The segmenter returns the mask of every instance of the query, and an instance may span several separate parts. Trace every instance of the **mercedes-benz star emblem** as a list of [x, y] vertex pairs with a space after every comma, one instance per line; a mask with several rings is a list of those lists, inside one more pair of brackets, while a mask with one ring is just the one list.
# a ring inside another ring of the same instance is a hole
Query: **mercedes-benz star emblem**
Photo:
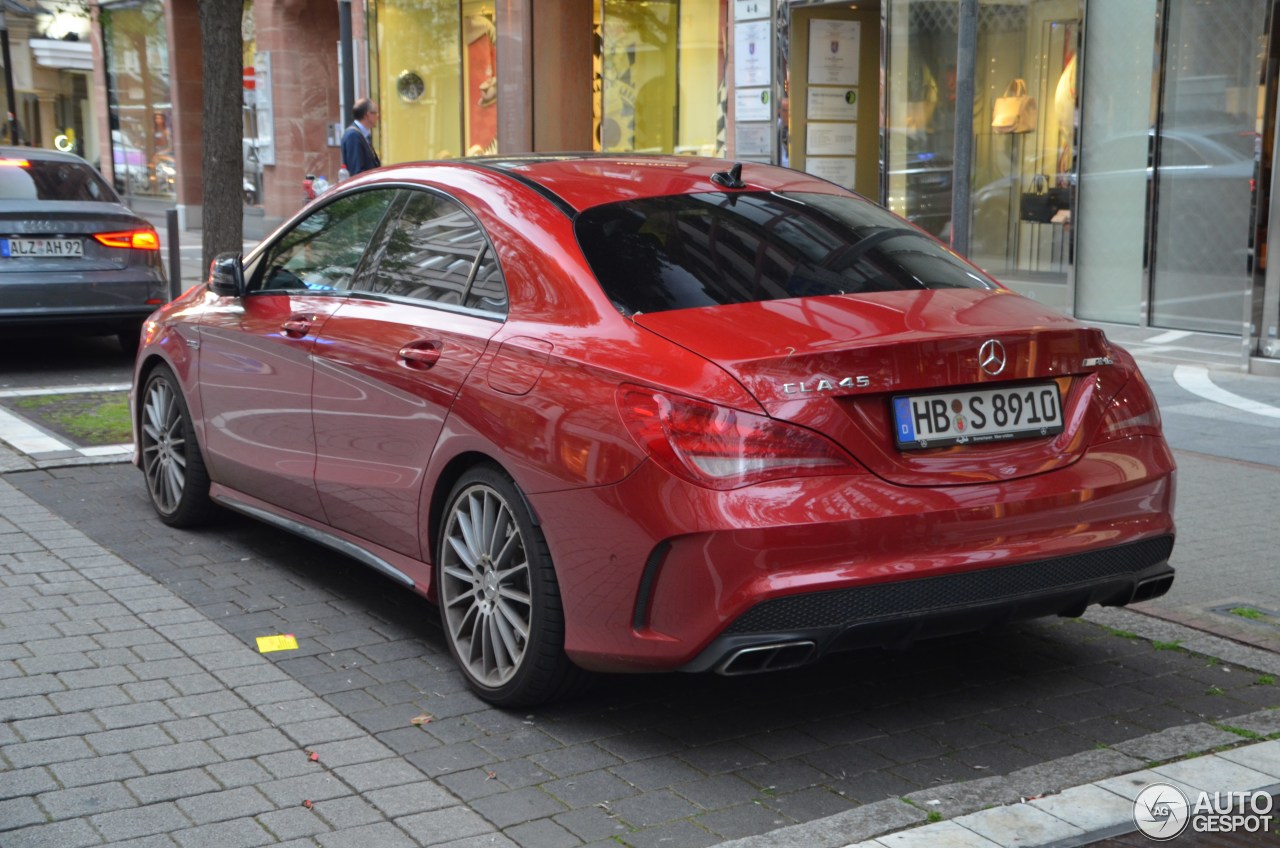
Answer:
[[1006, 366], [1006, 352], [1001, 342], [993, 338], [984, 342], [979, 349], [978, 361], [983, 371], [989, 375], [996, 376], [1002, 373]]

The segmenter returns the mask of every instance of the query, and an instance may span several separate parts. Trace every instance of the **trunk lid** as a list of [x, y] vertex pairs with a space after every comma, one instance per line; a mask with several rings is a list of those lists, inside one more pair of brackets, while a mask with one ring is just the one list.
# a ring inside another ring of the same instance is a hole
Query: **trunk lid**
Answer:
[[40, 202], [34, 210], [31, 205], [9, 201], [0, 203], [0, 239], [77, 239], [82, 243], [83, 255], [74, 257], [32, 257], [0, 256], [0, 274], [20, 274], [24, 276], [118, 270], [128, 267], [134, 259], [132, 250], [104, 246], [93, 239], [93, 234], [133, 230], [150, 225], [121, 205], [96, 202]]
[[[643, 327], [716, 363], [741, 382], [771, 416], [809, 427], [838, 442], [878, 476], [903, 485], [946, 485], [1014, 479], [1063, 467], [1078, 458], [1122, 379], [1104, 373], [1103, 379], [1081, 379], [1095, 372], [1109, 372], [1110, 350], [1103, 334], [1007, 290], [937, 289], [768, 301], [637, 315], [634, 320]], [[1055, 436], [914, 450], [898, 449], [891, 401], [898, 395], [1051, 383], [1058, 388], [1065, 429]], [[983, 369], [978, 352], [991, 339], [1003, 346], [1006, 366], [995, 375]]]

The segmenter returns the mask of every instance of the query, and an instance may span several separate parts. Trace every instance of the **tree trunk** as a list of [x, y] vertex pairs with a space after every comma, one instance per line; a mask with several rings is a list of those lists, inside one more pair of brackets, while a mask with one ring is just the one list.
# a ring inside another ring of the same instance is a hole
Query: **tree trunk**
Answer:
[[243, 83], [241, 22], [243, 11], [243, 0], [198, 0], [200, 25], [203, 48], [202, 179], [203, 185], [203, 264], [206, 268], [219, 253], [241, 253], [243, 241], [243, 151], [242, 87]]

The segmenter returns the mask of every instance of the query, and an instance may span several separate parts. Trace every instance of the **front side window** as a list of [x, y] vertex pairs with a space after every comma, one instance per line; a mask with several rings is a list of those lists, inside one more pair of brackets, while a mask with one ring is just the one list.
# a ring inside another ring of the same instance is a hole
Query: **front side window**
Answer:
[[376, 267], [358, 287], [369, 292], [430, 302], [434, 304], [481, 309], [490, 312], [506, 313], [506, 295], [500, 271], [478, 223], [456, 201], [427, 191], [412, 191], [397, 219], [390, 227]]
[[820, 295], [864, 294], [896, 290], [954, 288], [996, 288], [996, 284], [955, 257], [939, 243], [886, 211], [852, 196], [755, 192], [730, 195], [715, 193], [647, 198], [594, 207], [577, 216], [576, 235], [592, 270], [611, 300], [628, 314]]
[[340, 198], [311, 213], [277, 241], [269, 250], [258, 277], [250, 287], [254, 291], [344, 291], [350, 289], [361, 259], [396, 193], [393, 189], [352, 193]]

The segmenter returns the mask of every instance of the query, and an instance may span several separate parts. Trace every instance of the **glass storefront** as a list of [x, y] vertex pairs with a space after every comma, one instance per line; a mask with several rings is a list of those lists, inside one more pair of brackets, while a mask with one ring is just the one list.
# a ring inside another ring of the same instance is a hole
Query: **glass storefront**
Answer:
[[126, 0], [101, 4], [100, 21], [103, 34], [109, 117], [115, 188], [126, 195], [144, 194], [172, 198], [175, 192], [175, 174], [171, 135], [172, 115], [169, 80], [170, 72], [164, 8], [159, 0]]
[[[1083, 15], [1080, 0], [1031, 0], [1027, 2], [984, 2], [980, 4], [976, 57], [970, 258], [1012, 287], [1059, 308], [1067, 307], [1071, 251], [1079, 42]], [[890, 207], [944, 237], [949, 233], [949, 216], [925, 216], [925, 210], [949, 209], [951, 184], [943, 175], [951, 171], [954, 146], [958, 4], [955, 0], [893, 0], [889, 10], [887, 196]]]
[[1148, 168], [1150, 151], [1153, 69], [1157, 19], [1157, 0], [1130, 0], [1126, 5], [1097, 3], [1090, 7], [1083, 83], [1079, 205], [1076, 315], [1091, 320], [1133, 324], [1141, 322], [1146, 289]]
[[723, 155], [725, 49], [724, 38], [726, 8], [724, 0], [597, 0], [595, 11], [600, 82], [596, 89], [597, 149], [610, 152], [671, 153], [712, 156]]
[[[1083, 0], [983, 0], [979, 7], [975, 89], [970, 258], [1013, 288], [1056, 308], [1086, 319], [1239, 334], [1252, 271], [1251, 219], [1264, 44], [1265, 0], [1133, 0], [1089, 3], [1087, 27]], [[955, 76], [959, 3], [954, 0], [887, 0], [886, 125], [886, 199], [890, 207], [945, 238], [950, 222], [927, 212], [948, 207], [953, 147]]]
[[392, 131], [379, 132], [383, 162], [396, 162], [497, 153], [497, 30], [493, 2], [474, 0], [390, 0], [371, 7], [370, 19], [377, 41], [375, 97], [380, 105], [382, 129]]
[[1214, 332], [1240, 333], [1243, 321], [1245, 298], [1252, 282], [1250, 224], [1255, 151], [1260, 139], [1258, 123], [1265, 12], [1263, 0], [1167, 0], [1162, 63], [1164, 70], [1160, 107], [1160, 130], [1157, 157], [1154, 256], [1150, 323], [1154, 326]]

